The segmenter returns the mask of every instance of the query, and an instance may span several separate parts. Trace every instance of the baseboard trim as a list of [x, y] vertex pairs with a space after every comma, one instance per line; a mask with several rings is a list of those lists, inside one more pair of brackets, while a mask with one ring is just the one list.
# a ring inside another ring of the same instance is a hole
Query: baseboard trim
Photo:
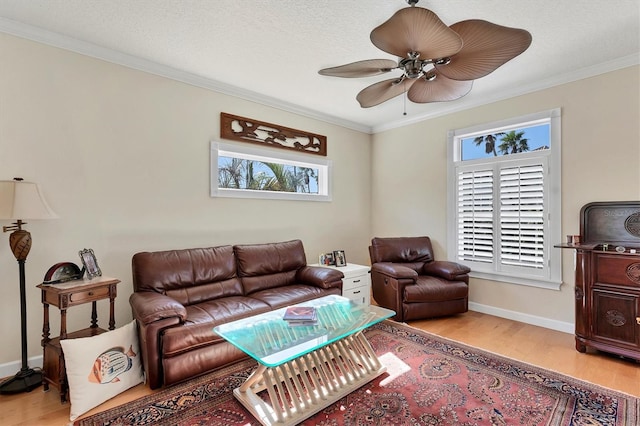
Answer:
[[[18, 360], [2, 364], [0, 364], [0, 378], [7, 378], [13, 376], [21, 370], [22, 366], [22, 361]], [[43, 364], [43, 355], [28, 358], [28, 367], [36, 369], [41, 369]]]
[[495, 316], [529, 324], [546, 328], [570, 334], [574, 334], [575, 330], [575, 325], [571, 323], [554, 320], [538, 316], [518, 312], [481, 304], [473, 302], [469, 302], [469, 308], [470, 310]]

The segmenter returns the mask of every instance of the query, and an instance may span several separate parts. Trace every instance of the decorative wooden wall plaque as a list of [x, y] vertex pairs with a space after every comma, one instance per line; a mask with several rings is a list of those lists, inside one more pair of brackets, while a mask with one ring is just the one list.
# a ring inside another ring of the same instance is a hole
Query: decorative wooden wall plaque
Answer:
[[273, 124], [233, 115], [221, 112], [221, 138], [270, 146], [275, 148], [279, 148], [325, 156], [327, 155], [327, 140], [326, 136], [319, 135]]

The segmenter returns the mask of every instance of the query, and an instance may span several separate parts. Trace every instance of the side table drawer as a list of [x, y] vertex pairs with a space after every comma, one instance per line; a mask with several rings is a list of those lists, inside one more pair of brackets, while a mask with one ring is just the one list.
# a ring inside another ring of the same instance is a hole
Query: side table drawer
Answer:
[[343, 278], [343, 289], [345, 290], [362, 286], [367, 285], [367, 280], [368, 276], [366, 275], [359, 275], [361, 276], [347, 277]]
[[355, 302], [365, 304], [370, 304], [370, 293], [369, 295], [370, 287], [365, 285], [357, 287], [349, 288], [343, 288], [343, 296], [355, 301]]
[[69, 294], [69, 305], [80, 304], [101, 299], [108, 298], [109, 294], [109, 287], [102, 287], [88, 290], [80, 291]]

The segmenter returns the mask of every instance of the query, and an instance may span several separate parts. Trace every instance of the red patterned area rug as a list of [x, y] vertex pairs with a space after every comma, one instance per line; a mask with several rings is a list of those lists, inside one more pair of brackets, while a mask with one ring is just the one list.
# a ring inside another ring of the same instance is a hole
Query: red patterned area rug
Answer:
[[[640, 424], [640, 404], [637, 398], [445, 339], [392, 321], [386, 321], [368, 329], [366, 336], [388, 370], [383, 375], [305, 421], [303, 425], [492, 425], [549, 425], [558, 426], [583, 425], [634, 426]], [[200, 425], [251, 426], [260, 424], [233, 398], [232, 390], [241, 385], [255, 367], [255, 361], [247, 360], [215, 372], [75, 422], [74, 426], [103, 425], [172, 425], [191, 426]]]

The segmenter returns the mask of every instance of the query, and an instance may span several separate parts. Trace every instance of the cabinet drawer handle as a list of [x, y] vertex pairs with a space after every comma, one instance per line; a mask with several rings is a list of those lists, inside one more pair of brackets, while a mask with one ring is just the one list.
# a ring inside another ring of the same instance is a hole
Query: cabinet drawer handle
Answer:
[[[359, 290], [358, 291], [354, 291], [353, 294], [358, 294], [362, 291]], [[640, 324], [640, 317], [638, 320]]]
[[88, 293], [89, 296], [93, 296], [95, 294], [91, 291], [89, 292]]
[[358, 283], [362, 280], [359, 279], [358, 280], [354, 280], [353, 283]]

